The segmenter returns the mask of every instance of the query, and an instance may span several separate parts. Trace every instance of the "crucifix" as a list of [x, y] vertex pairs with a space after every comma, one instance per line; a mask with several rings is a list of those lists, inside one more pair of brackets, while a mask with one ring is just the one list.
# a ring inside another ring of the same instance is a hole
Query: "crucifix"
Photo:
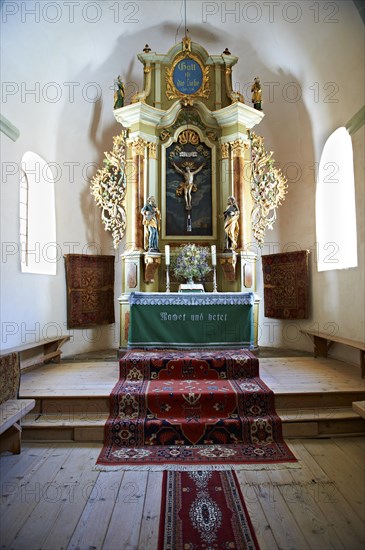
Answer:
[[173, 162], [171, 164], [177, 172], [181, 173], [184, 177], [184, 181], [181, 182], [176, 190], [176, 196], [184, 196], [185, 204], [185, 209], [187, 212], [187, 231], [191, 233], [191, 221], [192, 199], [192, 193], [197, 191], [197, 187], [194, 181], [194, 176], [200, 172], [206, 164], [202, 163], [199, 167], [194, 170], [195, 164], [191, 162], [186, 162], [182, 165], [182, 169]]

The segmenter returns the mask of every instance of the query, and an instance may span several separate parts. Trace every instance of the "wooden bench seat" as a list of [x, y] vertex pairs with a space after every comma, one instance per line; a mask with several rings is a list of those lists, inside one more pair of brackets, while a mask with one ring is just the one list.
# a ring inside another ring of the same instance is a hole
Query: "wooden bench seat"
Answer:
[[35, 407], [35, 399], [13, 399], [7, 401], [0, 405], [0, 452], [9, 451], [15, 454], [19, 454], [21, 450], [21, 426], [19, 420]]
[[28, 368], [28, 367], [53, 361], [59, 363], [61, 355], [61, 348], [64, 343], [70, 340], [70, 336], [63, 335], [61, 336], [25, 344], [0, 352], [1, 355], [13, 353], [17, 353], [19, 358], [19, 363], [20, 369]]
[[347, 338], [342, 337], [338, 335], [331, 335], [313, 330], [301, 330], [302, 334], [307, 334], [312, 340], [314, 347], [314, 357], [327, 357], [329, 350], [333, 343], [339, 343], [359, 350], [360, 354], [361, 375], [364, 379], [365, 371], [365, 342], [357, 341]]
[[0, 355], [0, 452], [7, 451], [19, 454], [21, 449], [21, 431], [20, 419], [35, 407], [35, 399], [18, 399], [20, 378], [19, 355], [15, 352]]

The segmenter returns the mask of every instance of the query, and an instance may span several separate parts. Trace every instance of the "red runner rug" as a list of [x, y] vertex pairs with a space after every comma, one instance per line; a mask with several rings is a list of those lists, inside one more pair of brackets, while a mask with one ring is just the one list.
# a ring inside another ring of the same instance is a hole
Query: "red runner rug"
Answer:
[[271, 463], [296, 460], [283, 440], [281, 422], [275, 411], [273, 393], [259, 377], [259, 360], [247, 350], [218, 351], [157, 351], [129, 351], [120, 361], [120, 379], [110, 395], [111, 405], [110, 416], [106, 424], [104, 445], [97, 464], [112, 465], [178, 464], [185, 465], [236, 465], [244, 463]]
[[191, 550], [195, 549], [218, 550], [223, 549], [246, 550], [258, 550], [258, 545], [235, 472], [196, 471], [194, 472], [164, 472], [160, 526], [158, 550]]

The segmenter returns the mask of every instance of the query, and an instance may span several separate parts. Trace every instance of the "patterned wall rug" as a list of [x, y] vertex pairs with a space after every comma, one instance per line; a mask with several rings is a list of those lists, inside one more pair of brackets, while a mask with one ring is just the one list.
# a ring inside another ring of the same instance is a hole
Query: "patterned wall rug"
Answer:
[[6, 350], [0, 358], [0, 405], [10, 399], [16, 399], [18, 396], [20, 380], [19, 358], [17, 353], [12, 353], [6, 354]]
[[259, 550], [258, 544], [239, 485], [235, 472], [197, 471], [193, 472], [164, 472], [161, 513], [158, 550], [187, 549], [213, 549]]
[[99, 255], [66, 254], [65, 259], [67, 290], [67, 318], [68, 328], [84, 327], [107, 324], [111, 324], [115, 322], [114, 306], [114, 270], [115, 256]]
[[163, 470], [168, 465], [230, 468], [240, 464], [289, 462], [297, 461], [283, 440], [281, 421], [275, 411], [273, 393], [259, 377], [259, 360], [248, 351], [240, 350], [206, 351], [162, 351], [155, 352], [139, 351], [130, 351], [120, 361], [120, 379], [110, 395], [110, 416], [105, 427], [104, 445], [97, 464], [132, 466], [160, 465]]
[[270, 318], [285, 319], [304, 319], [308, 318], [308, 261], [309, 251], [299, 251], [275, 254], [262, 256], [262, 264], [264, 284], [264, 298], [265, 316]]

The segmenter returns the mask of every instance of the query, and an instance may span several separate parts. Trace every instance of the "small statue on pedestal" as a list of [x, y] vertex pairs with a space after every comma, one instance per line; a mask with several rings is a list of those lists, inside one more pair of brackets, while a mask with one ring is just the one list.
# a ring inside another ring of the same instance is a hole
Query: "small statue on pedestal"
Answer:
[[227, 207], [224, 213], [224, 229], [225, 235], [224, 244], [225, 248], [224, 252], [234, 251], [236, 249], [237, 245], [239, 229], [239, 223], [240, 211], [235, 198], [236, 197], [230, 196], [227, 201]]
[[125, 90], [124, 84], [122, 81], [120, 76], [118, 76], [116, 81], [115, 79], [115, 84], [117, 87], [115, 91], [114, 92], [114, 109], [117, 109], [124, 106], [124, 102]]
[[252, 99], [253, 107], [258, 110], [262, 111], [262, 91], [260, 82], [259, 77], [255, 77], [254, 82], [251, 88], [252, 95]]
[[145, 227], [144, 245], [145, 249], [151, 252], [160, 252], [158, 246], [159, 234], [161, 222], [161, 215], [159, 210], [156, 204], [155, 196], [150, 196], [141, 211], [143, 218], [143, 224]]

